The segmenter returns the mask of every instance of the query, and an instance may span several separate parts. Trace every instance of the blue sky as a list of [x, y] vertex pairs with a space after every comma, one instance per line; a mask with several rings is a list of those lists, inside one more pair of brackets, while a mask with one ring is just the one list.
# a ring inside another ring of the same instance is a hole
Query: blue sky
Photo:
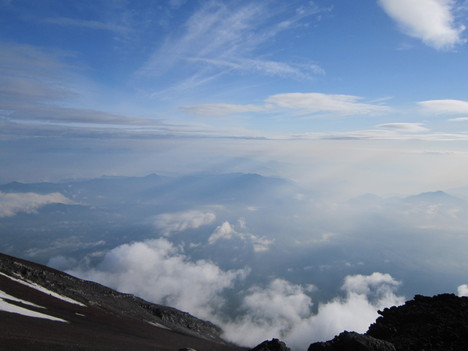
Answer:
[[1, 88], [0, 102], [1, 144], [0, 162], [5, 165], [1, 180], [41, 180], [109, 174], [142, 175], [149, 173], [185, 173], [195, 171], [240, 171], [282, 176], [300, 181], [312, 180], [313, 186], [336, 185], [337, 191], [378, 192], [385, 188], [388, 194], [462, 186], [468, 134], [467, 57], [466, 30], [468, 5], [466, 1], [439, 0], [313, 1], [100, 1], [26, 1], [4, 0], [0, 2]]

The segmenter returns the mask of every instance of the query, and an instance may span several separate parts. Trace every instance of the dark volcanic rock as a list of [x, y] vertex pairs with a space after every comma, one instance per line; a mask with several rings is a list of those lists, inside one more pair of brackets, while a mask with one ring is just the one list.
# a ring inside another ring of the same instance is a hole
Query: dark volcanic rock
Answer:
[[290, 350], [286, 345], [285, 343], [275, 338], [269, 341], [265, 341], [258, 345], [254, 348], [249, 351], [290, 351]]
[[307, 351], [396, 351], [395, 347], [391, 343], [366, 335], [359, 334], [355, 332], [349, 332], [345, 331], [334, 338], [333, 340], [325, 342], [318, 342], [310, 345]]
[[394, 345], [398, 351], [422, 350], [429, 351], [442, 350], [446, 351], [457, 350], [468, 350], [468, 297], [458, 297], [452, 294], [444, 294], [431, 297], [416, 295], [414, 299], [407, 302], [402, 306], [389, 308], [379, 311], [380, 317], [370, 327], [367, 334], [377, 338], [389, 341]]

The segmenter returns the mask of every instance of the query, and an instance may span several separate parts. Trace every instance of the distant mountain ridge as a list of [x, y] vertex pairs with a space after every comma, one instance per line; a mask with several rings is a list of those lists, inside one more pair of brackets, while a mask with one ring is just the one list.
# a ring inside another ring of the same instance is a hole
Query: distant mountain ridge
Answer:
[[443, 191], [439, 190], [440, 191], [426, 192], [411, 196], [405, 198], [405, 201], [422, 201], [435, 202], [435, 201], [443, 203], [462, 203], [465, 201], [464, 200], [449, 194]]
[[188, 193], [195, 195], [197, 199], [216, 200], [220, 195], [225, 199], [241, 200], [247, 197], [251, 197], [253, 191], [258, 194], [267, 189], [271, 189], [275, 186], [292, 186], [289, 182], [280, 178], [263, 176], [253, 173], [223, 173], [219, 174], [208, 174], [190, 175], [170, 177], [151, 174], [141, 177], [107, 176], [83, 180], [71, 180], [56, 182], [40, 182], [32, 183], [12, 182], [0, 185], [0, 191], [7, 192], [31, 192], [42, 194], [58, 192], [73, 199], [84, 201], [88, 196], [98, 194], [105, 197], [114, 197], [125, 198], [129, 193], [142, 199], [147, 199], [156, 195], [165, 197], [169, 194], [173, 195], [183, 193], [186, 198]]

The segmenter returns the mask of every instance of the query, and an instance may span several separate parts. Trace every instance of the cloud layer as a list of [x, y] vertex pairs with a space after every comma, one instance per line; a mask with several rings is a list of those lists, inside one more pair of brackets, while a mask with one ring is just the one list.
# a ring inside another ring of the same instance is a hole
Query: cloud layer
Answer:
[[60, 193], [41, 194], [33, 193], [6, 193], [0, 192], [0, 217], [9, 217], [21, 212], [32, 213], [41, 207], [46, 205], [56, 203], [69, 204], [74, 203]]
[[211, 262], [203, 260], [192, 262], [181, 250], [166, 239], [159, 239], [122, 245], [106, 253], [102, 261], [97, 267], [90, 270], [78, 269], [70, 272], [86, 279], [93, 280], [112, 287], [122, 292], [133, 293], [150, 301], [163, 303], [194, 314], [202, 318], [208, 318], [223, 302], [221, 294], [226, 288], [232, 288], [236, 280], [245, 276], [247, 270], [224, 271]]
[[[284, 279], [273, 278], [265, 286], [255, 285], [239, 290], [249, 273], [249, 268], [225, 271], [213, 263], [205, 260], [192, 261], [181, 249], [165, 239], [158, 239], [122, 245], [106, 253], [101, 262], [94, 268], [78, 268], [69, 272], [82, 278], [93, 280], [127, 293], [133, 293], [150, 301], [167, 304], [215, 322], [223, 327], [227, 339], [246, 346], [252, 346], [268, 338], [280, 337], [287, 341], [293, 348], [305, 349], [310, 342], [327, 339], [344, 329], [362, 332], [376, 319], [378, 309], [402, 303], [404, 298], [394, 294], [400, 283], [387, 274], [375, 273], [368, 275], [355, 275], [346, 277], [342, 289], [344, 295], [318, 305], [318, 312], [314, 314], [311, 295], [317, 288], [312, 285], [305, 285], [294, 284]], [[227, 304], [224, 293], [236, 287], [239, 304], [231, 314], [222, 313]]]
[[319, 304], [317, 314], [310, 311], [313, 304], [309, 294], [316, 288], [312, 286], [303, 287], [280, 279], [272, 280], [269, 285], [263, 288], [253, 287], [244, 298], [242, 306], [245, 314], [235, 322], [224, 325], [227, 336], [234, 341], [246, 345], [252, 345], [267, 339], [280, 336], [294, 349], [306, 349], [311, 342], [328, 340], [343, 330], [365, 332], [378, 315], [377, 310], [405, 302], [403, 297], [394, 294], [399, 283], [388, 274], [374, 273], [368, 276], [361, 275], [347, 276], [342, 288], [346, 296], [335, 298], [328, 302]]

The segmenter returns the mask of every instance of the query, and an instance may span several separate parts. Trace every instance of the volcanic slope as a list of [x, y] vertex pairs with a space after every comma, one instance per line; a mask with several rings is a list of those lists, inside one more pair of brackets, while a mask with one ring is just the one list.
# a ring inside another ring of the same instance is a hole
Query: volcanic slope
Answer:
[[198, 350], [213, 350], [240, 351], [244, 349], [226, 342], [221, 338], [222, 329], [209, 322], [200, 320], [187, 313], [165, 306], [153, 304], [129, 294], [124, 294], [95, 283], [79, 279], [51, 268], [2, 254], [0, 255], [0, 350], [154, 350], [178, 350], [184, 348], [192, 348]]

